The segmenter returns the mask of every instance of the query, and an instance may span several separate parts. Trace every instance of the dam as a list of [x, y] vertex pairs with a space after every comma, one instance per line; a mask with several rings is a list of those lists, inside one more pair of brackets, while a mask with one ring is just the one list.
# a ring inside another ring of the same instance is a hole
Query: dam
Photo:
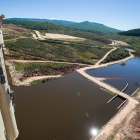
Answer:
[[17, 126], [14, 111], [15, 113], [15, 104], [12, 103], [12, 99], [14, 98], [14, 94], [12, 90], [10, 88], [9, 81], [8, 83], [7, 75], [6, 71], [4, 58], [3, 54], [3, 50], [2, 48], [4, 43], [3, 39], [2, 30], [2, 20], [5, 16], [4, 15], [0, 15], [0, 140], [15, 140], [18, 136], [19, 133], [18, 130]]

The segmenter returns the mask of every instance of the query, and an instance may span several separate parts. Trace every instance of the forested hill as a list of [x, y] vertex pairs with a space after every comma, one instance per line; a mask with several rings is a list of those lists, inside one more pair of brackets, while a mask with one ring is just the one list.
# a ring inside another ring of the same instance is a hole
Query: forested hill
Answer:
[[57, 24], [59, 23], [46, 22], [34, 21], [18, 20], [3, 20], [3, 23], [9, 24], [10, 23], [17, 25], [21, 25], [28, 29], [37, 30], [44, 30], [48, 32], [53, 30], [54, 31], [61, 31], [59, 30], [64, 31], [79, 31], [90, 32], [96, 34], [101, 35], [104, 33], [96, 31], [91, 31], [84, 29], [78, 29], [80, 28], [65, 25]]
[[128, 30], [128, 31], [117, 33], [120, 35], [133, 36], [140, 36], [140, 28], [138, 29]]
[[42, 32], [51, 33], [56, 33], [61, 34], [70, 35], [78, 37], [80, 37], [92, 40], [98, 41], [106, 44], [110, 44], [111, 42], [110, 40], [106, 39], [102, 36], [98, 36], [100, 35], [104, 35], [104, 33], [96, 31], [92, 31], [92, 32], [89, 31], [84, 29], [80, 29], [78, 28], [65, 25], [63, 25], [56, 23], [46, 22], [34, 21], [12, 20], [3, 20], [3, 24], [10, 24], [21, 25], [26, 28], [29, 29], [34, 30], [38, 30]]
[[7, 24], [11, 23], [17, 25], [21, 25], [28, 29], [37, 30], [44, 30], [48, 32], [53, 31], [51, 30], [56, 31], [80, 31], [93, 33], [99, 35], [104, 35], [109, 33], [105, 33], [100, 31], [84, 29], [79, 28], [66, 25], [62, 25], [57, 23], [48, 22], [34, 21], [18, 20], [3, 20], [3, 23], [7, 23]]
[[[114, 34], [120, 32], [120, 30], [115, 29], [104, 25], [102, 24], [96, 23], [85, 21], [86, 22], [77, 23], [72, 21], [58, 20], [41, 19], [40, 19], [30, 18], [10, 18], [8, 19], [4, 19], [5, 22], [6, 20], [9, 21], [13, 20], [16, 21], [39, 21], [46, 22], [57, 23], [63, 25], [67, 25], [69, 26], [79, 28], [80, 32], [82, 28], [82, 31], [85, 31], [93, 33], [100, 35], [110, 34]], [[75, 28], [73, 29], [76, 30]]]
[[72, 24], [68, 25], [71, 26], [83, 29], [89, 30], [93, 31], [92, 30], [106, 33], [107, 34], [114, 34], [120, 32], [120, 30], [109, 27], [102, 24], [96, 23], [86, 21], [84, 22]]
[[58, 23], [64, 25], [73, 24], [77, 22], [63, 20], [57, 20], [53, 19], [53, 20], [48, 19], [44, 19], [30, 18], [9, 18], [7, 19], [3, 19], [6, 20], [19, 20], [32, 21], [38, 21], [49, 22]]

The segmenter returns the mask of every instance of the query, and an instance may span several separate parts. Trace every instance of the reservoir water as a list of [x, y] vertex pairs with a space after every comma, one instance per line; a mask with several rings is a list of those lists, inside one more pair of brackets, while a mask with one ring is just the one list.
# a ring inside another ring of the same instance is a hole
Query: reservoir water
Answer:
[[88, 140], [104, 125], [116, 114], [118, 110], [116, 110], [119, 105], [124, 101], [119, 98], [114, 99], [113, 101], [108, 104], [106, 104], [108, 100], [112, 98], [112, 96], [102, 90], [96, 85], [92, 83], [75, 72], [67, 75], [61, 78], [57, 79], [44, 83], [29, 87], [11, 87], [15, 92], [15, 98], [13, 101], [16, 105], [16, 109], [15, 114], [18, 127], [19, 131], [19, 136], [17, 140]]
[[122, 90], [126, 85], [128, 82], [128, 88], [124, 92], [130, 95], [137, 89], [140, 87], [140, 54], [136, 53], [134, 53], [135, 57], [134, 59], [130, 59], [127, 61], [125, 61], [126, 65], [122, 66], [120, 65], [121, 63], [116, 64], [112, 65], [102, 68], [94, 70], [91, 70], [87, 71], [88, 74], [95, 77], [101, 77], [106, 78], [108, 79], [103, 81], [115, 87], [120, 90]]

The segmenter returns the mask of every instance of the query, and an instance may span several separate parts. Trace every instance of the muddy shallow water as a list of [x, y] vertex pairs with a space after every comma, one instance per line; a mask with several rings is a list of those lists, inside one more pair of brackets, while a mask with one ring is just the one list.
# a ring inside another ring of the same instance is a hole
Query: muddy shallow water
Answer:
[[75, 72], [67, 75], [61, 78], [57, 79], [44, 83], [29, 87], [11, 87], [15, 92], [15, 98], [13, 101], [16, 105], [16, 110], [15, 114], [18, 127], [19, 131], [19, 135], [18, 140], [85, 140], [89, 140], [93, 135], [93, 131], [94, 129], [98, 130], [110, 120], [112, 116], [116, 114], [117, 112], [116, 108], [123, 102], [123, 99], [117, 98], [108, 104], [106, 104], [108, 100], [113, 97], [107, 93], [103, 91], [96, 85], [87, 80]]
[[122, 90], [126, 85], [128, 82], [128, 88], [124, 92], [130, 95], [138, 88], [140, 87], [140, 55], [136, 53], [135, 54], [135, 58], [133, 59], [129, 59], [128, 61], [124, 61], [126, 62], [126, 65], [122, 66], [120, 65], [121, 63], [116, 64], [105, 67], [100, 69], [92, 70], [87, 71], [88, 74], [92, 76], [97, 77], [111, 78], [104, 81], [105, 82], [115, 87], [120, 90]]

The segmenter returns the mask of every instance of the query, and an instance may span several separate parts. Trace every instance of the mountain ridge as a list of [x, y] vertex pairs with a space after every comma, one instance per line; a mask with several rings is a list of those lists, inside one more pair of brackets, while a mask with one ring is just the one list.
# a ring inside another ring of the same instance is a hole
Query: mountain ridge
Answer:
[[63, 20], [49, 19], [45, 19], [31, 18], [8, 18], [3, 20], [20, 20], [33, 21], [38, 21], [49, 22], [58, 23], [64, 25], [73, 24], [77, 22]]
[[58, 23], [58, 24], [70, 26], [82, 29], [88, 30], [90, 32], [94, 31], [106, 33], [112, 34], [120, 32], [121, 30], [116, 29], [111, 27], [109, 27], [103, 24], [94, 22], [84, 21], [79, 23], [77, 22], [63, 20], [59, 20], [53, 19], [54, 20], [49, 19], [45, 19], [31, 18], [8, 18], [3, 20], [18, 20], [33, 21], [38, 21], [47, 22]]
[[93, 30], [93, 29], [97, 31], [101, 31], [107, 33], [107, 32], [113, 34], [113, 33], [117, 33], [121, 31], [121, 30], [116, 29], [111, 27], [105, 26], [104, 24], [93, 22], [85, 21], [80, 23], [70, 24], [69, 26], [75, 27], [88, 30]]

